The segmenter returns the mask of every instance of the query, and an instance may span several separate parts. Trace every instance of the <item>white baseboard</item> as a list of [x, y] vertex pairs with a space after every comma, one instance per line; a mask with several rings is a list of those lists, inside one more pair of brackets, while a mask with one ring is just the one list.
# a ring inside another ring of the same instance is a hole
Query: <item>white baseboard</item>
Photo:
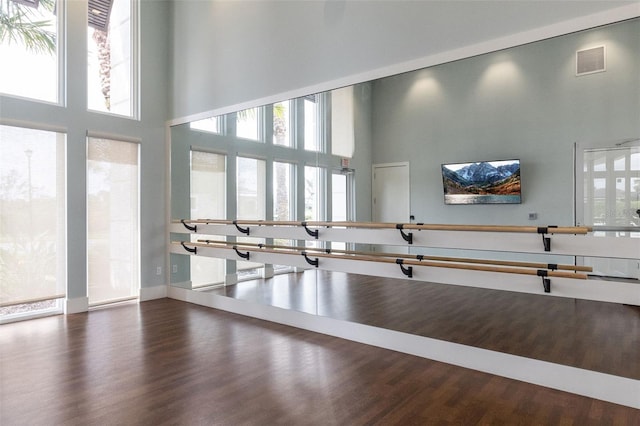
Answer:
[[80, 298], [66, 299], [65, 304], [65, 311], [64, 309], [65, 314], [73, 314], [77, 313], [86, 312], [89, 310], [89, 304], [88, 297], [78, 297]]
[[141, 287], [139, 295], [139, 301], [142, 302], [150, 300], [158, 299], [167, 297], [167, 285], [158, 285], [160, 286], [146, 287]]
[[169, 286], [168, 297], [196, 304], [295, 327], [307, 330], [438, 361], [576, 394], [640, 409], [640, 380], [622, 377], [479, 348], [346, 321], [258, 304], [204, 292], [197, 292]]

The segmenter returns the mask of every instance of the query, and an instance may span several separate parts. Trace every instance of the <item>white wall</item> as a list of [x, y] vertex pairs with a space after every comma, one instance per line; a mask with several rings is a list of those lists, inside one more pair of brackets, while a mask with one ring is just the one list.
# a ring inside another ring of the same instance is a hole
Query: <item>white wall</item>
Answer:
[[586, 1], [576, 2], [558, 1], [426, 2], [390, 1], [373, 2], [335, 1], [177, 1], [173, 1], [172, 39], [172, 107], [171, 116], [175, 119], [269, 97], [269, 102], [324, 90], [490, 51], [597, 25], [640, 14], [640, 4], [636, 1]]
[[[67, 14], [66, 107], [4, 96], [0, 96], [0, 120], [6, 123], [27, 122], [35, 125], [67, 129], [67, 197], [68, 299], [81, 300], [87, 296], [86, 233], [86, 131], [112, 135], [121, 135], [141, 140], [140, 161], [140, 179], [141, 284], [144, 289], [164, 285], [166, 281], [165, 254], [166, 245], [165, 228], [165, 123], [168, 118], [168, 100], [169, 35], [166, 29], [169, 24], [169, 2], [142, 0], [140, 7], [140, 72], [142, 76], [140, 85], [141, 117], [140, 121], [86, 111], [87, 68], [86, 63], [86, 2], [74, 1], [67, 2]], [[82, 302], [72, 304], [81, 310], [87, 304]], [[162, 267], [163, 274], [156, 275], [156, 266]]]

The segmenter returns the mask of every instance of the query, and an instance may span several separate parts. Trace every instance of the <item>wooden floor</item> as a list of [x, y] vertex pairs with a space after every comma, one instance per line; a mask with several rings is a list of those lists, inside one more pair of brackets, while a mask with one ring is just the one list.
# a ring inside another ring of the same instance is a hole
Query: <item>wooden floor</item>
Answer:
[[30, 425], [359, 425], [365, 424], [396, 425], [504, 425], [640, 425], [640, 410], [633, 409], [340, 339], [169, 299], [161, 299], [142, 303], [123, 305], [80, 314], [44, 318], [0, 326], [0, 422], [3, 426]]
[[445, 285], [324, 271], [311, 270], [303, 273], [281, 275], [270, 279], [250, 281], [214, 290], [227, 296], [330, 317], [511, 354], [640, 380], [640, 307], [616, 304], [451, 285]]

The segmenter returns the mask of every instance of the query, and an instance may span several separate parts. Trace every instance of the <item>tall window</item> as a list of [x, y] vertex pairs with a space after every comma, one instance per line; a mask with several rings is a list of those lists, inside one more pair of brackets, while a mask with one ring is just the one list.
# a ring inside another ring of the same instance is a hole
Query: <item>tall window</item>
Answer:
[[[332, 190], [331, 197], [332, 221], [348, 221], [353, 220], [354, 203], [352, 187], [353, 183], [352, 174], [340, 172], [334, 172], [332, 175]], [[347, 244], [343, 242], [335, 242], [331, 242], [331, 247], [335, 249], [347, 249]]]
[[[190, 180], [191, 215], [191, 219], [224, 219], [226, 215], [226, 155], [192, 150], [191, 155], [191, 176]], [[191, 280], [193, 288], [224, 282], [225, 274], [225, 260], [207, 257], [191, 256], [190, 260]], [[199, 235], [192, 235], [192, 242], [203, 237]], [[220, 236], [207, 236], [208, 239], [224, 239]]]
[[252, 108], [240, 111], [236, 114], [236, 136], [239, 138], [257, 141], [261, 140], [260, 124], [261, 120], [261, 108]]
[[293, 146], [293, 142], [291, 128], [291, 114], [292, 112], [291, 107], [292, 101], [283, 101], [285, 102], [280, 102], [273, 105], [273, 144], [282, 146], [291, 147]]
[[325, 219], [323, 198], [324, 180], [324, 169], [319, 167], [309, 166], [305, 166], [305, 221], [320, 221]]
[[95, 111], [106, 112], [127, 116], [135, 116], [135, 101], [136, 81], [135, 74], [136, 28], [135, 21], [137, 0], [98, 0], [89, 2], [88, 19], [88, 38], [87, 42], [88, 50], [88, 108]]
[[7, 126], [0, 126], [0, 319], [6, 319], [18, 315], [57, 308], [57, 299], [65, 297], [66, 284], [65, 207], [65, 134]]
[[[237, 219], [256, 220], [265, 219], [266, 213], [266, 163], [264, 160], [242, 157], [237, 157]], [[238, 275], [241, 280], [258, 276], [263, 265], [252, 262], [240, 261], [237, 264]], [[250, 242], [256, 240], [250, 238], [242, 237], [238, 237], [238, 241]]]
[[320, 107], [319, 106], [320, 96], [316, 94], [304, 97], [304, 149], [311, 151], [321, 151], [320, 139], [319, 122]]
[[[325, 173], [323, 168], [310, 166], [305, 166], [305, 173], [304, 177], [305, 181], [305, 221], [321, 221], [325, 219], [324, 200], [324, 186]], [[306, 246], [311, 247], [319, 247], [321, 243], [317, 241], [306, 241]]]
[[139, 144], [106, 139], [89, 138], [88, 143], [87, 182], [88, 207], [87, 211], [88, 231], [88, 291], [89, 303], [93, 305], [107, 303], [136, 297], [140, 286], [139, 279], [139, 179], [138, 160]]
[[[58, 18], [63, 16], [63, 2], [58, 3], [54, 0], [1, 0], [0, 5], [0, 63], [0, 93], [19, 96], [50, 102], [58, 102], [59, 60], [58, 47], [60, 43]], [[10, 27], [8, 21], [14, 23]]]
[[333, 155], [349, 158], [353, 157], [355, 146], [355, 136], [354, 125], [355, 121], [354, 114], [354, 97], [353, 92], [354, 86], [347, 86], [347, 87], [331, 91], [331, 150]]
[[[290, 221], [295, 220], [295, 167], [293, 164], [281, 162], [273, 162], [273, 219], [277, 221]], [[287, 239], [274, 239], [274, 245], [293, 246], [295, 241]], [[294, 268], [284, 265], [274, 265], [274, 271], [277, 273], [283, 273], [291, 270]]]

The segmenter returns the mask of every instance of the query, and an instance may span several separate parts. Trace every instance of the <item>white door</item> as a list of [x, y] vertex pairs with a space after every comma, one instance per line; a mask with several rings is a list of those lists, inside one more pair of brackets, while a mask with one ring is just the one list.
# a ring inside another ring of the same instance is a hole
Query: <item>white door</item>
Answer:
[[[375, 222], [408, 223], [410, 220], [410, 185], [409, 162], [393, 163], [373, 165], [372, 188], [372, 220]], [[389, 247], [378, 247], [379, 250], [387, 252], [408, 253], [407, 247], [387, 246]]]

